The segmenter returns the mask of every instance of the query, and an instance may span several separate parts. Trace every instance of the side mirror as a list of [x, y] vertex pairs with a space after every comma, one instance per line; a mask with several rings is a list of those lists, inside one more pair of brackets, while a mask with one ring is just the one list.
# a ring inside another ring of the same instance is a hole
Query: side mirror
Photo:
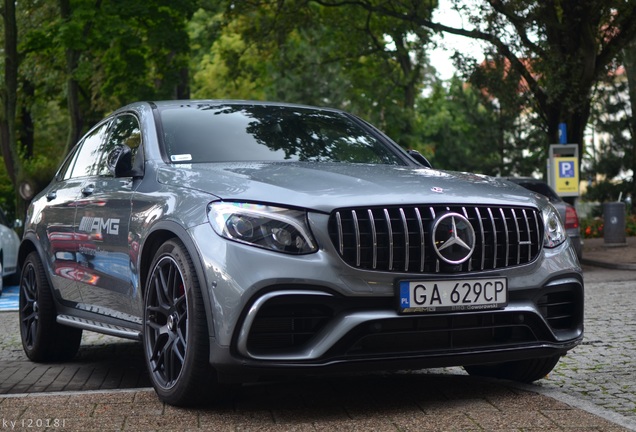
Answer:
[[408, 150], [407, 153], [419, 164], [423, 166], [428, 168], [432, 168], [432, 164], [430, 163], [426, 157], [424, 157], [421, 153], [416, 150]]
[[107, 165], [110, 173], [116, 177], [134, 177], [140, 175], [133, 169], [132, 162], [132, 151], [127, 145], [118, 145], [107, 155]]

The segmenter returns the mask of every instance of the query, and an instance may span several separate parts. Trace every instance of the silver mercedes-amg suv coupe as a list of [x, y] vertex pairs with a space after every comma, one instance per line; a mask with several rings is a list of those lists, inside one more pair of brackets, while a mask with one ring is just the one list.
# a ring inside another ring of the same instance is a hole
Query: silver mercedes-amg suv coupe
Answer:
[[548, 201], [512, 183], [481, 175], [433, 170], [421, 155], [405, 151], [367, 122], [339, 110], [266, 102], [194, 100], [136, 103], [123, 107], [93, 127], [67, 156], [53, 180], [30, 204], [20, 254], [20, 325], [24, 350], [34, 362], [67, 360], [77, 353], [83, 329], [142, 341], [150, 378], [161, 400], [183, 406], [222, 394], [227, 383], [282, 375], [421, 368], [461, 365], [470, 373], [530, 382], [544, 377], [565, 353], [582, 341], [583, 333], [583, 281], [580, 265], [555, 209]]

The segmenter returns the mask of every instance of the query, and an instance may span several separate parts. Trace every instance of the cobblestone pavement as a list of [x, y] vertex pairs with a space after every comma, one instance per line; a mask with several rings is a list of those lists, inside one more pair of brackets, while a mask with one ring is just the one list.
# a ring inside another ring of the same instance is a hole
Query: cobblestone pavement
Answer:
[[459, 368], [448, 368], [411, 373], [319, 380], [245, 387], [234, 400], [234, 406], [203, 410], [179, 410], [159, 403], [151, 390], [138, 390], [121, 393], [75, 393], [67, 391], [87, 388], [118, 389], [123, 381], [129, 383], [134, 380], [120, 378], [133, 373], [139, 377], [131, 388], [148, 386], [139, 344], [85, 331], [79, 356], [64, 372], [75, 375], [66, 388], [37, 386], [46, 382], [46, 374], [25, 359], [19, 338], [17, 312], [0, 313], [0, 393], [21, 393], [22, 388], [2, 389], [7, 374], [31, 373], [34, 379], [25, 378], [24, 385], [31, 385], [28, 391], [65, 391], [46, 397], [33, 396], [14, 398], [0, 396], [0, 420], [65, 420], [65, 430], [84, 430], [88, 428], [123, 430], [205, 430], [209, 427], [237, 430], [314, 430], [335, 427], [351, 430], [562, 430], [623, 430], [620, 425], [636, 431], [636, 295], [636, 271], [622, 271], [585, 267], [586, 293], [586, 337], [584, 342], [563, 359], [549, 378], [527, 387], [469, 377]]
[[548, 379], [540, 381], [536, 384], [549, 388], [556, 388], [565, 393], [588, 400], [596, 405], [636, 420], [636, 271], [604, 270], [585, 266], [584, 273], [586, 294], [585, 315], [585, 338], [583, 343], [571, 351], [563, 358]]

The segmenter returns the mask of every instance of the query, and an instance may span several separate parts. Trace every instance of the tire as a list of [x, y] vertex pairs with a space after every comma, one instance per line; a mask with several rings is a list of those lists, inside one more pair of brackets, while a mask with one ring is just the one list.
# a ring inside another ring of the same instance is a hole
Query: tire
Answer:
[[144, 294], [144, 310], [143, 343], [146, 362], [152, 383], [159, 397], [163, 402], [177, 406], [191, 406], [209, 403], [215, 391], [219, 389], [215, 373], [209, 364], [209, 344], [207, 324], [203, 300], [198, 280], [191, 258], [180, 240], [173, 239], [166, 242], [159, 247], [152, 262]]
[[27, 256], [21, 274], [19, 292], [19, 310], [20, 330], [23, 348], [28, 358], [36, 362], [53, 362], [70, 360], [76, 355], [81, 342], [82, 330], [75, 328], [61, 325], [56, 322], [56, 312], [52, 292], [41, 261], [37, 252], [32, 252]]
[[549, 357], [524, 360], [495, 364], [478, 365], [464, 366], [464, 368], [469, 375], [488, 377], [517, 381], [526, 383], [530, 383], [545, 377], [552, 371], [560, 359], [559, 355]]

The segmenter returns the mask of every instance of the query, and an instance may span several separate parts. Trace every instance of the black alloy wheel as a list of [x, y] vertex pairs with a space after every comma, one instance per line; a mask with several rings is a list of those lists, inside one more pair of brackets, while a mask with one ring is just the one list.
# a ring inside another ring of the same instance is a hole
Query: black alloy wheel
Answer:
[[162, 245], [155, 254], [146, 286], [144, 306], [144, 326], [143, 337], [144, 351], [152, 383], [160, 399], [172, 405], [185, 406], [206, 402], [214, 389], [216, 380], [214, 372], [208, 363], [209, 347], [207, 325], [201, 292], [191, 258], [182, 243], [177, 240], [169, 240]]
[[21, 272], [19, 295], [19, 309], [20, 329], [23, 348], [28, 358], [37, 362], [50, 362], [70, 360], [77, 354], [81, 341], [82, 333], [81, 329], [61, 325], [56, 322], [56, 312], [52, 292], [41, 261], [37, 252], [32, 252], [27, 256]]

